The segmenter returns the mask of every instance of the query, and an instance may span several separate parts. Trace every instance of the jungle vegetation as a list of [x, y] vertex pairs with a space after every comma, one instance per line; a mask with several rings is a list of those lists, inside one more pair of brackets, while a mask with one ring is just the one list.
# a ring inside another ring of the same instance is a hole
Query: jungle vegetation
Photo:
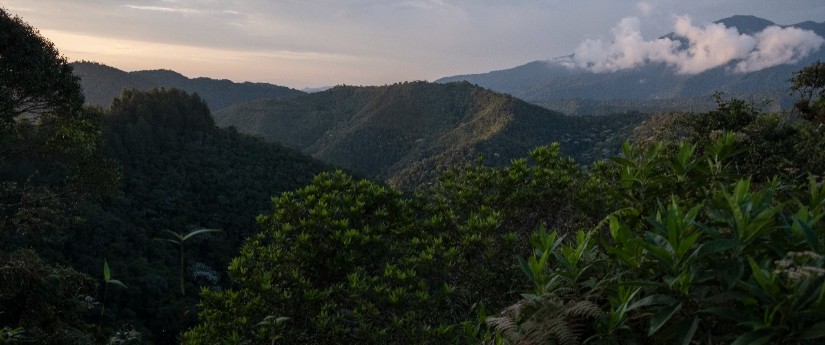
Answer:
[[770, 113], [746, 101], [718, 97], [716, 110], [703, 113], [662, 114], [640, 127], [611, 158], [582, 164], [564, 153], [564, 143], [548, 143], [503, 166], [491, 166], [482, 159], [446, 167], [433, 182], [408, 191], [333, 168], [292, 149], [217, 127], [201, 96], [174, 89], [126, 90], [107, 108], [84, 106], [84, 94], [70, 65], [40, 33], [20, 19], [0, 9], [0, 293], [0, 344], [423, 344], [640, 344], [661, 343], [808, 344], [825, 339], [825, 190], [821, 176], [825, 168], [825, 143], [822, 132], [823, 76], [819, 62], [790, 75], [790, 89], [799, 96], [799, 115]]

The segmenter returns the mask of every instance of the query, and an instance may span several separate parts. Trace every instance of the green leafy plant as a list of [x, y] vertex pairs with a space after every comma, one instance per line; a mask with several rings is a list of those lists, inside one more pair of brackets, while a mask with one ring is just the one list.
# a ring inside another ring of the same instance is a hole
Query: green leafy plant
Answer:
[[[625, 204], [599, 224], [609, 228], [578, 232], [574, 240], [538, 232], [532, 243], [534, 254], [520, 263], [531, 281], [553, 287], [540, 289], [487, 322], [512, 343], [553, 339], [559, 343], [578, 343], [583, 340], [570, 334], [592, 334], [587, 343], [678, 343], [791, 344], [822, 339], [825, 335], [825, 272], [822, 245], [825, 241], [822, 209], [825, 191], [818, 178], [811, 177], [804, 189], [776, 178], [759, 185], [745, 178], [737, 177], [730, 163], [739, 151], [734, 133], [722, 133], [698, 150], [689, 143], [671, 146], [663, 142], [641, 152], [626, 144], [625, 156], [615, 160], [622, 183], [617, 191]], [[588, 305], [587, 313], [580, 307]]]
[[25, 329], [22, 327], [12, 328], [8, 326], [4, 326], [0, 331], [0, 344], [13, 344], [21, 342], [25, 339]]
[[101, 315], [103, 315], [105, 310], [105, 303], [107, 295], [108, 289], [109, 284], [119, 286], [123, 288], [127, 288], [127, 286], [119, 280], [112, 279], [110, 268], [106, 259], [104, 259], [103, 269], [104, 287], [104, 293], [101, 305]]
[[163, 230], [173, 238], [166, 239], [162, 239], [179, 246], [179, 259], [180, 263], [179, 270], [179, 279], [181, 296], [185, 296], [185, 277], [184, 273], [185, 265], [185, 258], [184, 243], [188, 240], [196, 236], [212, 232], [216, 232], [221, 231], [218, 229], [201, 229], [197, 230], [194, 230], [188, 233], [179, 232], [175, 232], [168, 230]]

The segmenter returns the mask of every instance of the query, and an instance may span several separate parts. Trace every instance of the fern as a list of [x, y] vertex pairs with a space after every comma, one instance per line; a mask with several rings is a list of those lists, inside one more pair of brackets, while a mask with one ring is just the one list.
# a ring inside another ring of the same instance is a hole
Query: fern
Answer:
[[518, 345], [525, 344], [548, 344], [571, 345], [580, 344], [592, 328], [595, 320], [604, 314], [597, 304], [587, 299], [566, 301], [549, 296], [545, 298], [536, 298], [524, 299], [505, 309], [498, 317], [490, 317], [486, 320], [488, 325], [503, 335], [506, 343]]

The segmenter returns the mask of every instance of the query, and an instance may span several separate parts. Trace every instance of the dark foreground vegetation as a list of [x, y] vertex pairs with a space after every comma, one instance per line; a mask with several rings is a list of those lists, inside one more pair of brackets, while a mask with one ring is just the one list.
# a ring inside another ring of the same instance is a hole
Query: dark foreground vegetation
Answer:
[[77, 78], [52, 45], [19, 19], [0, 10], [0, 289], [0, 344], [339, 344], [580, 344], [801, 344], [821, 342], [825, 335], [825, 191], [820, 175], [825, 171], [823, 64], [817, 63], [792, 75], [792, 90], [801, 97], [798, 117], [765, 113], [744, 101], [719, 99], [718, 109], [707, 113], [661, 116], [611, 159], [583, 166], [561, 154], [560, 144], [541, 146], [504, 168], [486, 167], [482, 162], [453, 167], [432, 184], [410, 194], [329, 168], [295, 151], [216, 128], [202, 99], [176, 90], [126, 91], [108, 109], [86, 108]]

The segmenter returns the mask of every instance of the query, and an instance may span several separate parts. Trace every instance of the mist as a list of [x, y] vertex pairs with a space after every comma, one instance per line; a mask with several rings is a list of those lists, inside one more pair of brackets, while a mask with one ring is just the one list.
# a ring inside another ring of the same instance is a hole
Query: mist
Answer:
[[664, 63], [674, 68], [677, 74], [695, 74], [733, 62], [732, 71], [742, 73], [751, 72], [778, 65], [796, 62], [821, 48], [825, 44], [825, 40], [811, 31], [788, 27], [771, 26], [754, 35], [740, 34], [736, 28], [729, 28], [720, 23], [695, 25], [689, 16], [677, 16], [673, 26], [673, 36], [649, 40], [643, 38], [640, 28], [640, 19], [636, 17], [628, 17], [621, 20], [612, 30], [612, 40], [588, 39], [583, 42], [575, 49], [573, 57], [563, 64], [572, 68], [584, 68], [596, 73], [616, 71], [635, 68], [654, 63]]

